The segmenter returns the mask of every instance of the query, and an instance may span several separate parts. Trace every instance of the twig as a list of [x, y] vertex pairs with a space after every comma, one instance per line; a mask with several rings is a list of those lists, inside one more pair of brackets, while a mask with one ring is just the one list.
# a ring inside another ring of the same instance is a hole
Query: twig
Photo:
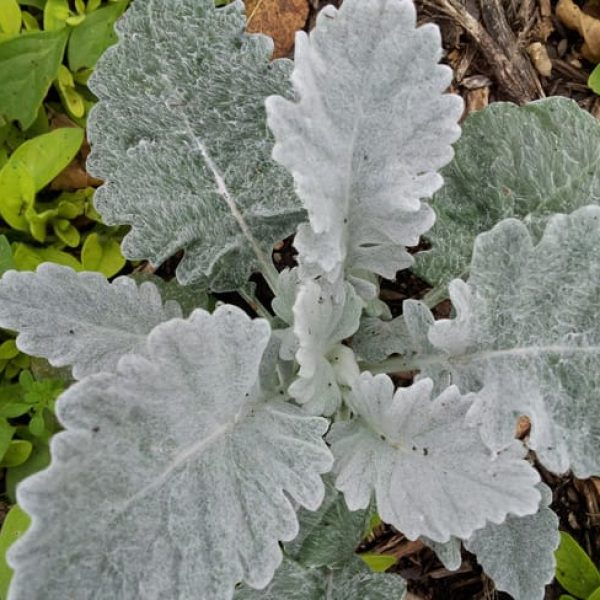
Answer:
[[521, 51], [515, 37], [507, 23], [503, 8], [499, 0], [481, 0], [480, 4], [483, 18], [489, 31], [470, 14], [468, 10], [457, 0], [432, 0], [426, 3], [434, 6], [439, 10], [456, 21], [474, 41], [489, 64], [495, 79], [504, 94], [517, 103], [524, 104], [534, 99], [545, 95], [540, 82], [528, 58]]

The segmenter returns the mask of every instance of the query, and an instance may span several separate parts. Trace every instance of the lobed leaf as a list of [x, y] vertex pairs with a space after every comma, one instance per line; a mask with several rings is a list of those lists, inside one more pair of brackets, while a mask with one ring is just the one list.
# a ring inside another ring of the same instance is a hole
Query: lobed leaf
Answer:
[[600, 197], [600, 127], [596, 119], [572, 100], [560, 97], [552, 97], [519, 107], [509, 103], [495, 102], [484, 110], [470, 115], [463, 124], [463, 133], [455, 148], [455, 156], [452, 162], [441, 171], [446, 185], [435, 194], [431, 203], [437, 215], [436, 223], [426, 236], [432, 244], [432, 250], [417, 255], [415, 273], [436, 285], [441, 285], [468, 271], [476, 236], [490, 229], [501, 220], [508, 217], [522, 219], [538, 239], [548, 217], [554, 213], [570, 212], [585, 205], [597, 202]]
[[347, 506], [342, 495], [335, 487], [333, 480], [329, 477], [325, 477], [325, 498], [317, 511], [310, 511], [302, 508], [298, 514], [300, 525], [300, 532], [296, 538], [284, 546], [286, 556], [307, 567], [320, 567], [341, 568], [351, 559], [369, 524], [371, 511], [366, 510], [350, 511]]
[[304, 215], [293, 192], [292, 178], [270, 158], [272, 143], [266, 128], [264, 97], [273, 93], [289, 95], [290, 60], [269, 61], [273, 43], [263, 35], [244, 35], [245, 20], [241, 1], [216, 9], [213, 0], [135, 0], [118, 25], [120, 41], [101, 57], [89, 85], [99, 99], [89, 118], [89, 134], [93, 149], [88, 163], [90, 172], [108, 182], [96, 192], [95, 205], [107, 224], [130, 224], [132, 229], [123, 242], [123, 254], [130, 259], [148, 259], [156, 265], [183, 249], [185, 254], [176, 271], [180, 283], [206, 282], [217, 291], [240, 288], [252, 270], [267, 265], [273, 243], [291, 234]]
[[235, 594], [235, 600], [316, 600], [322, 600], [326, 598], [330, 600], [402, 600], [406, 591], [406, 582], [398, 575], [372, 572], [356, 557], [344, 569], [336, 570], [306, 568], [288, 559], [284, 559], [284, 563], [269, 586], [264, 590], [258, 591], [247, 588], [241, 589]]
[[352, 338], [352, 348], [361, 359], [371, 362], [380, 362], [392, 354], [401, 353], [412, 347], [412, 340], [406, 328], [406, 322], [403, 316], [387, 321], [376, 317], [364, 316], [360, 322], [360, 326]]
[[447, 542], [451, 536], [466, 538], [488, 521], [500, 524], [510, 512], [522, 516], [536, 512], [540, 493], [534, 488], [539, 479], [536, 471], [523, 459], [524, 449], [517, 441], [495, 456], [484, 445], [477, 429], [466, 422], [466, 415], [473, 402], [473, 396], [462, 396], [454, 385], [435, 399], [431, 399], [433, 383], [429, 378], [419, 381], [408, 388], [400, 388], [394, 394], [394, 385], [388, 376], [363, 372], [346, 400], [357, 418], [347, 423], [334, 423], [328, 437], [335, 460], [336, 486], [344, 493], [350, 510], [367, 507], [374, 492], [378, 513], [384, 522], [391, 524], [412, 540], [424, 535], [436, 542]]
[[426, 545], [432, 549], [445, 568], [450, 571], [455, 571], [459, 569], [462, 563], [461, 546], [461, 540], [452, 536], [448, 542], [437, 542], [425, 537], [420, 538]]
[[367, 317], [362, 319], [358, 330], [352, 339], [352, 347], [364, 360], [375, 363], [383, 361], [386, 357], [392, 354], [397, 354], [405, 356], [426, 355], [433, 357], [442, 353], [431, 344], [428, 338], [429, 329], [434, 323], [433, 314], [423, 302], [409, 299], [403, 302], [403, 314], [389, 322], [377, 318]]
[[127, 277], [116, 278], [111, 284], [99, 273], [87, 272], [77, 273], [70, 268], [51, 263], [42, 263], [35, 272], [7, 271], [0, 282], [0, 327], [18, 331], [17, 346], [25, 353], [46, 358], [55, 366], [73, 366], [73, 376], [78, 379], [102, 371], [113, 371], [120, 357], [131, 352], [143, 352], [148, 335], [155, 326], [174, 317], [182, 316], [178, 302], [168, 301], [163, 305], [158, 289], [153, 283], [147, 282], [137, 286], [133, 280]]
[[540, 483], [539, 488], [542, 493], [542, 502], [537, 513], [520, 518], [509, 515], [506, 521], [500, 525], [490, 524], [474, 533], [465, 543], [465, 547], [477, 556], [477, 560], [484, 570], [493, 580], [498, 590], [509, 593], [514, 600], [543, 600], [545, 596], [545, 587], [553, 580], [556, 563], [554, 553], [559, 543], [558, 518], [549, 506], [552, 500], [552, 492], [545, 484]]
[[337, 491], [330, 478], [325, 477], [326, 492], [324, 501], [316, 512], [303, 509], [299, 511], [300, 532], [293, 541], [284, 545], [284, 562], [276, 572], [273, 580], [265, 590], [252, 590], [242, 585], [235, 595], [235, 600], [322, 600], [326, 598], [333, 600], [402, 600], [406, 589], [406, 582], [400, 576], [373, 572], [353, 552], [364, 536], [369, 524], [371, 511], [350, 511], [341, 493]]
[[600, 245], [600, 206], [587, 206], [567, 215], [555, 215], [550, 220], [537, 246], [526, 225], [513, 219], [507, 219], [476, 239], [468, 283], [458, 280], [451, 283], [450, 294], [457, 313], [456, 319], [437, 321], [429, 331], [429, 340], [446, 355], [422, 361], [423, 375], [428, 376], [430, 368], [444, 368], [456, 385], [464, 392], [477, 391], [477, 397], [469, 418], [480, 425], [486, 443], [497, 450], [512, 442], [518, 416], [527, 415], [533, 424], [528, 444], [546, 468], [559, 474], [573, 468], [577, 477], [583, 478], [600, 473], [600, 405], [597, 400], [600, 347], [600, 329], [596, 312], [600, 303], [600, 273], [597, 256]]
[[442, 52], [439, 31], [433, 24], [417, 28], [413, 0], [346, 0], [339, 10], [327, 5], [318, 15], [316, 29], [309, 35], [297, 33], [293, 82], [299, 99], [296, 103], [276, 96], [267, 99], [268, 122], [277, 139], [272, 155], [294, 175], [297, 191], [309, 215], [310, 224], [300, 225], [295, 242], [304, 276], [326, 275], [330, 282], [336, 282], [344, 271], [361, 280], [363, 270], [394, 279], [397, 270], [412, 265], [412, 259], [404, 247], [417, 244], [420, 235], [432, 226], [434, 219], [433, 211], [420, 201], [441, 187], [442, 178], [435, 172], [452, 158], [451, 144], [459, 135], [457, 121], [462, 111], [462, 101], [456, 96], [442, 94], [451, 81], [451, 70], [438, 64]]
[[299, 531], [293, 503], [315, 510], [324, 494], [320, 473], [330, 470], [332, 458], [322, 438], [328, 422], [304, 415], [300, 409], [262, 395], [257, 384], [260, 360], [271, 333], [265, 320], [252, 321], [238, 308], [223, 305], [212, 315], [198, 309], [186, 320], [174, 319], [155, 328], [148, 337], [144, 355], [128, 355], [120, 360], [116, 375], [95, 374], [74, 385], [58, 399], [57, 413], [66, 430], [52, 439], [53, 461], [49, 469], [21, 483], [17, 493], [20, 505], [33, 517], [31, 529], [9, 553], [9, 563], [15, 568], [11, 600], [61, 600], [81, 589], [81, 597], [110, 598], [197, 598], [199, 589], [205, 598], [232, 599], [236, 582], [243, 580], [253, 587], [266, 587], [282, 558], [278, 542], [292, 540]]
[[342, 340], [352, 335], [358, 327], [363, 304], [350, 284], [346, 284], [340, 297], [331, 287], [310, 280], [303, 283], [299, 288], [293, 309], [294, 321], [294, 332], [298, 341], [296, 359], [300, 367], [298, 377], [289, 388], [290, 394], [312, 414], [329, 416], [335, 412], [342, 402], [342, 386], [349, 387], [358, 375], [358, 368], [351, 349], [341, 344]]

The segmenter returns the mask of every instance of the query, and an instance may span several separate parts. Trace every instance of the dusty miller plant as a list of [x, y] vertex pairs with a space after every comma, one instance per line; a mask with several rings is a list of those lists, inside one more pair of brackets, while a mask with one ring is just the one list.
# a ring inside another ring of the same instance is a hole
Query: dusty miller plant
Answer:
[[[259, 270], [274, 292], [273, 308], [254, 320], [236, 306], [188, 310], [152, 282], [121, 277], [110, 283], [98, 275], [45, 263], [34, 273], [7, 272], [0, 283], [0, 326], [18, 331], [18, 348], [60, 366], [71, 365], [76, 381], [58, 400], [57, 411], [65, 430], [53, 437], [51, 466], [19, 486], [18, 501], [33, 518], [30, 529], [8, 554], [15, 571], [10, 600], [117, 599], [401, 599], [406, 588], [400, 576], [373, 573], [352, 554], [373, 510], [412, 540], [422, 538], [451, 570], [459, 567], [461, 544], [476, 554], [485, 571], [517, 600], [541, 600], [553, 573], [558, 519], [550, 509], [551, 494], [526, 456], [531, 449], [547, 470], [584, 477], [600, 474], [600, 324], [600, 231], [599, 127], [570, 100], [552, 99], [521, 108], [502, 103], [468, 119], [459, 143], [460, 98], [444, 93], [451, 81], [450, 68], [437, 64], [442, 55], [439, 32], [433, 25], [417, 26], [412, 0], [345, 0], [340, 10], [324, 8], [311, 35], [297, 34], [295, 61], [270, 61], [272, 42], [262, 35], [245, 35], [242, 3], [215, 9], [211, 0], [136, 0], [119, 26], [119, 43], [101, 59], [91, 85], [99, 100], [90, 121], [91, 171], [106, 181], [95, 200], [105, 222], [132, 226], [122, 246], [127, 257], [157, 264], [183, 250], [176, 276], [180, 284], [253, 298], [248, 276]], [[394, 319], [378, 297], [380, 280], [410, 267], [437, 287], [423, 301], [405, 300], [401, 316]], [[270, 257], [273, 243], [295, 232], [298, 266], [278, 273]], [[456, 315], [436, 322], [428, 306], [449, 295]], [[527, 415], [533, 426], [526, 443], [514, 439], [518, 417]], [[397, 388], [389, 373], [418, 372], [413, 385]], [[406, 250], [426, 234], [433, 249], [414, 257]]]

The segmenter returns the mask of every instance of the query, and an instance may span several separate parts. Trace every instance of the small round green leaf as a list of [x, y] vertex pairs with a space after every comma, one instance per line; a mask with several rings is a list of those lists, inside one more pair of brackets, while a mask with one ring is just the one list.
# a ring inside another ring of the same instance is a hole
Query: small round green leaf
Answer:
[[14, 154], [4, 166], [0, 172], [0, 196], [3, 200], [0, 204], [0, 214], [5, 221], [14, 229], [21, 231], [29, 231], [29, 224], [25, 214], [25, 207], [32, 206], [35, 200], [35, 182], [30, 172], [26, 167], [24, 163], [13, 158]]
[[27, 141], [18, 147], [10, 157], [9, 163], [18, 162], [22, 163], [33, 179], [35, 192], [39, 191], [54, 179], [73, 159], [77, 154], [84, 139], [84, 131], [76, 126], [57, 129]]
[[83, 245], [81, 255], [82, 264], [85, 270], [102, 272], [106, 277], [111, 277], [117, 274], [124, 266], [126, 262], [121, 253], [119, 244], [115, 241], [111, 239], [102, 239], [96, 232], [88, 235]]
[[600, 95], [600, 65], [597, 65], [593, 70], [590, 75], [588, 79], [588, 87], [597, 94]]
[[0, 0], [0, 34], [4, 34], [10, 37], [17, 35], [20, 31], [21, 27], [21, 11], [19, 6], [17, 0]]
[[14, 467], [23, 464], [29, 457], [32, 451], [32, 443], [26, 440], [12, 440], [0, 464], [0, 467]]
[[68, 0], [46, 0], [46, 3], [44, 7], [44, 30], [49, 31], [62, 29], [66, 27], [66, 22], [70, 15]]
[[19, 350], [17, 349], [15, 339], [9, 339], [0, 344], [0, 359], [4, 359], [7, 360], [11, 359], [15, 357], [19, 354]]
[[397, 562], [396, 557], [388, 555], [368, 553], [358, 555], [373, 572], [381, 573], [386, 571]]

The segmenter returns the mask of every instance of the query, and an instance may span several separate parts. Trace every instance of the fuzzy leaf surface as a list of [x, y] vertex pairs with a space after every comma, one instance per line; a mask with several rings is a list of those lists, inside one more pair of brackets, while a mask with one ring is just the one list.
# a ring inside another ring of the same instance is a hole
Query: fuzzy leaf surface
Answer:
[[93, 148], [88, 164], [90, 171], [108, 182], [96, 192], [95, 205], [107, 224], [132, 224], [132, 229], [123, 242], [123, 254], [130, 259], [148, 259], [156, 265], [183, 249], [186, 253], [176, 272], [180, 283], [205, 282], [218, 291], [241, 288], [251, 271], [258, 269], [257, 252], [268, 259], [273, 243], [292, 233], [304, 214], [294, 194], [292, 178], [270, 158], [272, 141], [267, 131], [264, 98], [270, 94], [289, 94], [290, 60], [270, 61], [272, 41], [264, 36], [244, 35], [245, 19], [241, 1], [216, 9], [213, 0], [147, 0], [134, 2], [118, 25], [120, 41], [103, 55], [89, 84], [100, 100], [90, 115], [89, 132]]
[[433, 225], [434, 213], [420, 199], [431, 196], [443, 183], [436, 171], [452, 158], [451, 143], [460, 136], [457, 121], [462, 111], [462, 102], [458, 97], [443, 94], [452, 79], [450, 69], [437, 64], [442, 54], [439, 30], [430, 24], [416, 29], [416, 14], [412, 0], [346, 0], [339, 10], [327, 5], [319, 14], [316, 27], [309, 36], [298, 32], [295, 47], [295, 66], [292, 80], [299, 100], [295, 102], [276, 97], [267, 99], [268, 123], [276, 138], [273, 156], [294, 175], [297, 191], [309, 215], [310, 223], [301, 225], [295, 240], [302, 271], [307, 275], [323, 274], [333, 283], [343, 272], [366, 271], [393, 278], [398, 270], [413, 264], [405, 247], [416, 244], [420, 235]]
[[354, 557], [343, 568], [331, 570], [326, 568], [318, 569], [303, 566], [286, 558], [270, 584], [265, 590], [253, 590], [247, 587], [236, 591], [235, 600], [322, 600], [326, 598], [330, 600], [402, 600], [406, 591], [406, 581], [396, 574], [374, 573], [359, 559]]
[[298, 377], [290, 387], [289, 393], [312, 414], [321, 415], [332, 415], [342, 402], [342, 392], [341, 385], [349, 386], [358, 375], [358, 368], [352, 351], [340, 342], [350, 336], [357, 330], [363, 304], [351, 285], [345, 283], [341, 297], [330, 286], [309, 280], [300, 285], [293, 308], [294, 324], [294, 333], [298, 341], [296, 359], [300, 367]]
[[459, 569], [462, 563], [461, 546], [461, 540], [455, 537], [451, 537], [449, 541], [444, 543], [436, 542], [425, 537], [421, 539], [436, 555], [445, 568], [451, 571], [455, 571]]
[[320, 474], [331, 469], [332, 458], [322, 438], [327, 426], [326, 420], [305, 416], [299, 408], [262, 396], [257, 385], [259, 365], [271, 331], [265, 320], [251, 320], [238, 307], [222, 306], [212, 316], [199, 308], [186, 320], [174, 319], [157, 327], [149, 335], [145, 354], [122, 357], [116, 375], [95, 374], [74, 385], [58, 400], [57, 413], [66, 430], [53, 438], [51, 467], [22, 483], [17, 492], [19, 503], [33, 518], [31, 529], [10, 552], [9, 561], [15, 570], [11, 600], [61, 600], [81, 589], [80, 598], [192, 599], [202, 595], [217, 600], [233, 598], [235, 584], [242, 580], [254, 587], [266, 587], [282, 559], [278, 541], [291, 541], [299, 531], [293, 503], [316, 510], [325, 495]]
[[452, 162], [441, 171], [446, 185], [435, 194], [431, 203], [437, 215], [436, 224], [426, 235], [432, 244], [432, 250], [417, 255], [415, 272], [435, 285], [443, 284], [460, 275], [468, 269], [476, 236], [490, 229], [501, 220], [508, 217], [523, 219], [538, 238], [549, 215], [571, 211], [600, 199], [600, 126], [595, 118], [569, 98], [553, 97], [519, 107], [513, 104], [497, 102], [482, 111], [474, 113], [465, 121], [461, 138], [455, 146], [455, 156]]
[[350, 511], [341, 493], [336, 489], [332, 479], [328, 476], [325, 480], [326, 490], [325, 499], [317, 511], [301, 510], [298, 514], [300, 525], [300, 533], [293, 541], [285, 545], [285, 552], [287, 556], [307, 567], [322, 567], [341, 568], [349, 561], [369, 525], [371, 511], [367, 510]]
[[464, 392], [478, 392], [470, 418], [481, 425], [485, 441], [494, 449], [499, 449], [512, 440], [519, 415], [528, 415], [533, 425], [528, 444], [547, 469], [560, 474], [572, 468], [578, 478], [600, 474], [600, 405], [598, 401], [600, 346], [598, 311], [600, 304], [600, 207], [588, 205], [568, 215], [556, 215], [550, 220], [541, 240], [536, 244], [524, 223], [510, 218], [476, 239], [468, 283], [456, 279], [450, 286], [451, 298], [457, 313], [456, 319], [437, 321], [429, 331], [429, 339], [446, 357], [425, 358], [422, 364], [424, 376], [443, 362], [454, 383]]
[[73, 377], [80, 379], [92, 373], [114, 370], [120, 357], [128, 353], [142, 351], [149, 333], [158, 324], [181, 315], [179, 304], [174, 301], [162, 302], [158, 288], [151, 282], [142, 283], [139, 287], [129, 277], [119, 277], [110, 284], [102, 274], [91, 272], [75, 272], [71, 268], [51, 263], [42, 263], [35, 272], [8, 271], [0, 281], [0, 327], [18, 331], [17, 346], [25, 353], [46, 358], [56, 367], [73, 366]]
[[476, 556], [479, 563], [495, 583], [497, 589], [508, 593], [516, 600], [543, 600], [545, 596], [545, 588], [554, 578], [556, 563], [554, 553], [559, 544], [558, 517], [549, 507], [552, 497], [552, 491], [546, 485], [541, 483], [542, 503], [537, 513], [519, 518], [509, 515], [506, 521], [499, 525], [489, 524], [484, 528], [475, 532], [465, 543], [465, 547]]
[[380, 362], [392, 354], [401, 353], [412, 347], [412, 340], [406, 327], [406, 323], [403, 315], [391, 320], [385, 320], [375, 317], [366, 316], [361, 319], [359, 328], [352, 338], [352, 348], [361, 359], [371, 362]]
[[378, 513], [383, 521], [392, 525], [412, 540], [424, 535], [434, 541], [445, 542], [452, 536], [465, 538], [489, 521], [499, 523], [510, 513], [524, 515], [536, 512], [540, 496], [534, 485], [540, 480], [536, 472], [523, 458], [524, 448], [516, 441], [503, 452], [494, 457], [483, 443], [477, 429], [466, 422], [466, 415], [473, 402], [473, 396], [462, 396], [454, 385], [434, 399], [430, 398], [434, 383], [429, 379], [424, 379], [407, 388], [400, 388], [394, 394], [394, 384], [388, 376], [363, 372], [346, 400], [357, 418], [347, 423], [334, 423], [328, 437], [335, 460], [336, 486], [342, 491], [351, 510], [367, 507], [374, 493]]
[[352, 337], [352, 347], [361, 358], [372, 363], [380, 362], [392, 354], [398, 354], [403, 356], [424, 355], [431, 356], [442, 353], [431, 344], [428, 338], [429, 329], [434, 324], [434, 316], [423, 302], [409, 299], [403, 302], [403, 315], [388, 321], [372, 317], [364, 317], [361, 321], [359, 329]]

